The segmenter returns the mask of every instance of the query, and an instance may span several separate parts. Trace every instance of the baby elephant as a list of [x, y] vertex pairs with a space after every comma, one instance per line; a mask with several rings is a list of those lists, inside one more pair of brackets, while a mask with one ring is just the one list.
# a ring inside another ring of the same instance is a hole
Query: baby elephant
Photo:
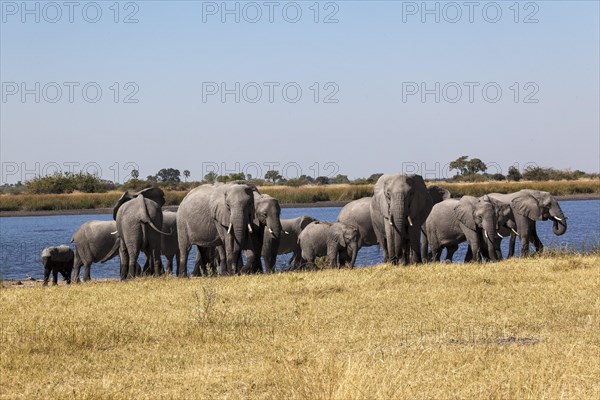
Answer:
[[338, 267], [338, 260], [341, 251], [350, 256], [350, 268], [354, 266], [358, 249], [358, 244], [360, 240], [360, 235], [358, 231], [355, 227], [339, 222], [334, 223], [317, 221], [311, 223], [304, 228], [299, 236], [298, 243], [300, 246], [301, 256], [307, 267], [313, 270], [315, 266], [314, 262], [317, 257], [327, 256], [329, 264], [334, 267]]
[[67, 285], [71, 283], [71, 275], [73, 267], [74, 257], [74, 251], [67, 245], [62, 245], [58, 246], [52, 246], [44, 249], [41, 254], [41, 260], [44, 266], [44, 278], [43, 285], [47, 286], [51, 270], [53, 274], [53, 285], [57, 285], [59, 271], [67, 281]]

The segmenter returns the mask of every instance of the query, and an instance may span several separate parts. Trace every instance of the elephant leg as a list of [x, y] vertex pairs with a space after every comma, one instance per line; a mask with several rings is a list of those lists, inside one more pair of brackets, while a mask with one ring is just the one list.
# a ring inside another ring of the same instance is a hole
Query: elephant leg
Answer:
[[[73, 282], [77, 283], [81, 282], [79, 277], [80, 273], [80, 269], [83, 264], [79, 255], [77, 251], [75, 251], [75, 256], [73, 264], [72, 276], [71, 278]], [[84, 274], [84, 281], [85, 279], [85, 272]]]
[[515, 244], [516, 240], [516, 236], [515, 234], [511, 232], [509, 240], [509, 249], [508, 253], [507, 258], [510, 258], [514, 256]]
[[52, 269], [51, 268], [49, 265], [45, 265], [44, 268], [44, 275], [43, 286], [47, 286], [49, 281], [50, 274]]
[[529, 244], [530, 240], [529, 236], [529, 232], [522, 232], [524, 233], [520, 233], [521, 249], [521, 256], [524, 257], [528, 257], [529, 255]]
[[[91, 280], [91, 262], [90, 262], [83, 264], [84, 268], [83, 281], [86, 282]], [[79, 278], [79, 272], [77, 275], [77, 278]]]
[[180, 256], [179, 252], [178, 251], [175, 255], [176, 264], [175, 267], [176, 268], [175, 275], [178, 276], [179, 274]]
[[537, 229], [535, 223], [533, 227], [532, 237], [533, 243], [537, 254], [543, 252], [543, 249], [544, 247], [542, 243], [537, 234]]
[[126, 246], [122, 240], [121, 239], [120, 249], [119, 247], [120, 263], [120, 279], [123, 280], [127, 279], [129, 260], [129, 254], [128, 254]]
[[137, 260], [139, 256], [140, 252], [140, 248], [128, 247], [127, 250], [129, 257], [128, 273], [127, 278], [130, 279], [134, 278], [136, 275], [136, 268]]
[[151, 270], [150, 272], [151, 266], [151, 256], [149, 252], [145, 252], [146, 258], [146, 260], [144, 264], [142, 274], [143, 276], [147, 276], [151, 275]]
[[187, 262], [189, 254], [190, 249], [185, 247], [180, 247], [180, 258], [178, 266], [177, 275], [179, 278], [187, 277]]
[[160, 236], [159, 239], [158, 237], [159, 243], [158, 247], [154, 246], [151, 251], [153, 264], [154, 266], [154, 276], [157, 277], [164, 274], [163, 266], [162, 262], [160, 246]]
[[172, 275], [173, 271], [173, 255], [168, 255], [170, 256], [166, 256], [166, 267], [165, 274], [168, 275]]
[[467, 263], [472, 261], [473, 259], [473, 252], [471, 247], [470, 244], [467, 248], [467, 251], [465, 255], [464, 262]]
[[71, 283], [71, 274], [68, 273], [68, 267], [66, 266], [62, 268], [59, 271], [68, 285]]
[[201, 270], [201, 269], [206, 261], [203, 258], [202, 253], [202, 249], [200, 246], [196, 246], [196, 255], [194, 264], [194, 268], [191, 274], [192, 277], [198, 277], [202, 275]]
[[420, 252], [421, 250], [421, 258], [423, 262], [427, 262], [429, 258], [428, 255], [428, 249], [429, 245], [428, 244], [428, 240], [424, 233], [423, 233], [421, 237], [421, 246]]
[[421, 238], [421, 231], [419, 223], [415, 223], [415, 225], [409, 228], [410, 245], [412, 262], [416, 264], [422, 263], [421, 250], [420, 240]]
[[348, 251], [346, 248], [339, 250], [339, 266], [342, 267], [349, 263], [350, 263], [351, 259], [350, 254], [349, 256]]
[[450, 245], [446, 247], [447, 253], [446, 251], [446, 256], [445, 260], [451, 262], [452, 262], [454, 254], [458, 250], [459, 246], [457, 245]]
[[58, 272], [59, 272], [57, 267], [53, 267], [52, 270], [52, 277], [53, 275], [52, 284], [54, 286], [56, 286], [58, 281]]

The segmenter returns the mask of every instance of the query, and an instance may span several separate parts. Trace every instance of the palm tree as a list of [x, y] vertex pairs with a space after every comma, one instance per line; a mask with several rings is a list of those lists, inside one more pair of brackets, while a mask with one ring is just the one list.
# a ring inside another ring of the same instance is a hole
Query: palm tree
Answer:
[[189, 170], [185, 170], [184, 169], [183, 174], [185, 178], [185, 182], [187, 182], [187, 180], [190, 176], [190, 172]]

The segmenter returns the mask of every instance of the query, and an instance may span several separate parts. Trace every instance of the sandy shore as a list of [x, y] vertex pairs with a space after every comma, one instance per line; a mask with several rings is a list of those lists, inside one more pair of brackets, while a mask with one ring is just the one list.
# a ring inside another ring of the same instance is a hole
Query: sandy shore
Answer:
[[[107, 214], [112, 214], [112, 208], [100, 208], [96, 209], [84, 209], [62, 210], [27, 211], [0, 211], [0, 217], [42, 216], [65, 215]], [[332, 207], [342, 207], [349, 202], [348, 201], [344, 202], [334, 201], [321, 201], [323, 202], [309, 203], [298, 203], [282, 204], [281, 208], [309, 208]], [[593, 193], [591, 194], [577, 194], [561, 196], [556, 196], [557, 200], [561, 201], [568, 200], [600, 200], [600, 193]], [[179, 206], [166, 206], [164, 210], [176, 211]]]

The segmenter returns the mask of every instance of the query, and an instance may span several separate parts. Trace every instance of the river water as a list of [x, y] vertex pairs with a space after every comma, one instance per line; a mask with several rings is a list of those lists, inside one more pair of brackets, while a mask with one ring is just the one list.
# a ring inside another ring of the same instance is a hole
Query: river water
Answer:
[[[107, 214], [73, 215], [30, 217], [0, 217], [0, 279], [24, 279], [30, 276], [40, 280], [43, 276], [43, 268], [40, 261], [41, 250], [46, 246], [62, 244], [68, 244], [73, 233], [83, 222], [93, 219], [102, 220], [110, 220], [113, 215]], [[568, 219], [568, 231], [560, 237], [552, 233], [552, 222], [538, 222], [538, 234], [546, 247], [583, 251], [589, 250], [593, 247], [600, 245], [600, 200], [584, 200], [580, 201], [561, 201], [560, 205]], [[282, 208], [282, 218], [292, 218], [304, 215], [309, 215], [323, 221], [335, 221], [341, 209], [340, 207], [326, 207], [322, 208]], [[103, 264], [93, 264], [91, 272], [93, 278], [117, 278], [119, 274], [119, 258], [117, 257]], [[360, 249], [357, 260], [357, 266], [367, 266], [382, 262], [382, 253], [377, 245]], [[466, 251], [466, 243], [463, 243], [454, 257], [455, 262], [462, 260]], [[286, 266], [289, 256], [278, 256], [277, 264], [280, 268]], [[196, 251], [192, 249], [191, 260], [188, 264], [188, 271], [191, 272]], [[503, 240], [503, 254], [507, 255], [508, 239]]]

